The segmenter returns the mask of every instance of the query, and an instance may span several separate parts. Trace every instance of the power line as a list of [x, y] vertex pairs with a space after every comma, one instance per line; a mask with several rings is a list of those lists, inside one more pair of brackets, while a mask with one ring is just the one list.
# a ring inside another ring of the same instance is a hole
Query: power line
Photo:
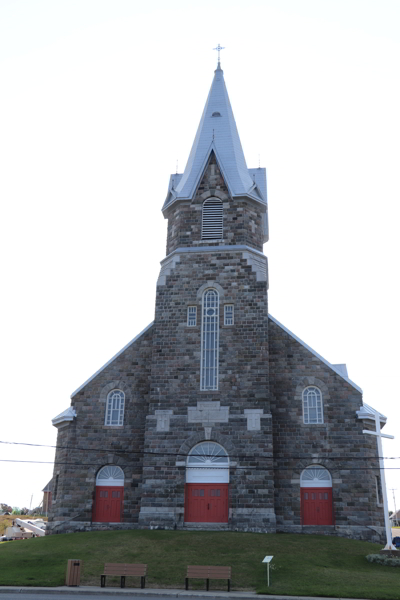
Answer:
[[[32, 461], [26, 460], [4, 459], [0, 459], [0, 462], [37, 464], [48, 464], [72, 466], [82, 467], [87, 466], [99, 467], [99, 463], [79, 463], [59, 461]], [[276, 470], [280, 471], [285, 470], [293, 470], [293, 467], [286, 466], [280, 467], [260, 467], [256, 465], [247, 465], [239, 466], [231, 464], [225, 467], [209, 466], [202, 468], [209, 469], [214, 469], [219, 470], [224, 469], [249, 470], [260, 470], [264, 471], [271, 470]], [[342, 467], [337, 467], [337, 470], [347, 470], [352, 471], [356, 470], [365, 471], [371, 470], [376, 471], [380, 470], [380, 466], [374, 467], [350, 467], [347, 465]], [[184, 464], [186, 465], [178, 465], [189, 469], [196, 469], [200, 467], [196, 466], [191, 466]], [[385, 467], [385, 470], [400, 470], [400, 467]], [[318, 464], [314, 466], [318, 469]], [[275, 460], [271, 458], [270, 460]]]
[[[88, 448], [76, 446], [46, 445], [21, 442], [3, 441], [0, 440], [0, 444], [11, 445], [20, 445], [32, 447], [52, 448], [57, 449], [72, 450], [88, 452], [122, 454], [131, 454], [157, 456], [175, 457], [180, 456], [189, 456], [182, 452], [177, 452], [173, 453], [139, 450], [129, 450], [113, 448]], [[349, 455], [337, 456], [325, 455], [318, 453], [318, 459], [333, 460], [376, 460], [382, 458], [385, 460], [399, 460], [400, 457], [382, 457], [376, 456], [364, 457]], [[275, 454], [270, 457], [263, 456], [258, 458], [270, 460], [281, 460], [292, 459], [296, 460], [315, 459], [315, 455], [283, 455]], [[254, 459], [254, 455], [250, 457], [245, 455], [229, 454], [230, 458], [234, 458], [248, 460]], [[214, 455], [202, 454], [203, 457], [210, 457]], [[216, 443], [211, 440], [210, 443]]]

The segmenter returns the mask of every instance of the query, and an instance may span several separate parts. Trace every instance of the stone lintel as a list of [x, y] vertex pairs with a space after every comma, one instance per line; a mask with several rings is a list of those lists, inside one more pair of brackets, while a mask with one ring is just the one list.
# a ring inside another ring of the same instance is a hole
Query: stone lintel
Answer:
[[247, 419], [247, 430], [254, 431], [261, 429], [261, 416], [263, 413], [263, 409], [245, 409], [244, 412]]
[[155, 415], [157, 419], [156, 431], [161, 432], [168, 432], [170, 428], [170, 418], [174, 411], [170, 410], [155, 410]]
[[267, 515], [275, 514], [275, 512], [274, 508], [233, 508], [231, 513], [238, 515], [242, 515], [263, 514], [269, 514]]
[[204, 402], [197, 402], [197, 408], [193, 407], [188, 407], [188, 423], [200, 423], [205, 427], [210, 426], [216, 423], [225, 423], [229, 422], [229, 407], [221, 407], [219, 401]]

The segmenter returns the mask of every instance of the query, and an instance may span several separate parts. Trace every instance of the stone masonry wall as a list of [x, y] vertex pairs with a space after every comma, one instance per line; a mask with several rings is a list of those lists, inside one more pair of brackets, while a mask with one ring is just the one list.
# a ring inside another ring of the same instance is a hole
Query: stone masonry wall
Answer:
[[[124, 472], [125, 478], [122, 526], [137, 523], [140, 506], [140, 489], [144, 441], [145, 419], [147, 414], [149, 397], [149, 382], [153, 332], [151, 327], [79, 392], [72, 400], [71, 404], [77, 412], [77, 417], [67, 425], [59, 428], [57, 442], [58, 448], [56, 454], [54, 476], [57, 488], [50, 514], [49, 525], [55, 531], [71, 531], [82, 526], [86, 529], [91, 527], [96, 475], [100, 468], [108, 464], [114, 464], [120, 466]], [[122, 389], [125, 394], [125, 410], [123, 426], [104, 426], [107, 394], [114, 388]]]
[[[213, 252], [184, 253], [163, 283], [158, 285], [153, 340], [153, 351], [149, 415], [146, 420], [146, 452], [157, 451], [154, 457], [145, 454], [140, 525], [170, 527], [181, 526], [184, 520], [185, 463], [187, 453], [197, 443], [208, 438], [226, 447], [233, 463], [231, 470], [230, 527], [241, 529], [274, 531], [273, 487], [271, 419], [269, 415], [267, 301], [267, 280], [260, 281], [241, 250], [219, 251], [217, 247]], [[200, 391], [201, 315], [202, 291], [208, 287], [219, 289], [220, 299], [219, 336], [219, 391]], [[188, 409], [196, 409], [199, 402], [213, 402], [217, 409], [229, 409], [228, 421], [203, 418], [202, 422], [190, 422]], [[260, 430], [249, 430], [245, 410], [260, 410]], [[234, 325], [225, 327], [223, 320], [223, 305], [234, 304], [235, 316]], [[193, 305], [197, 306], [197, 327], [187, 327], [187, 308]], [[162, 414], [168, 419], [168, 430], [157, 430], [157, 422]]]
[[[167, 255], [179, 247], [196, 246], [203, 244], [208, 246], [219, 245], [248, 245], [262, 252], [263, 246], [263, 239], [262, 214], [265, 209], [263, 205], [249, 199], [238, 199], [232, 200], [229, 196], [229, 192], [219, 169], [214, 153], [212, 153], [204, 175], [193, 201], [177, 201], [166, 211], [165, 215], [168, 219], [167, 248]], [[205, 197], [216, 194], [223, 202], [223, 240], [202, 240], [202, 208]]]
[[[379, 540], [384, 523], [382, 507], [377, 505], [375, 477], [379, 475], [376, 440], [371, 436], [363, 434], [362, 430], [370, 426], [357, 418], [356, 412], [362, 404], [362, 394], [348, 383], [270, 319], [269, 327], [270, 384], [275, 466], [275, 506], [278, 531], [316, 532], [316, 528], [302, 526], [300, 501], [300, 474], [305, 467], [314, 464], [322, 465], [330, 471], [333, 481], [333, 498], [335, 522], [335, 528], [320, 528], [326, 532], [358, 538]], [[323, 400], [324, 423], [313, 425], [303, 423], [302, 390], [309, 385], [314, 385], [321, 389]]]

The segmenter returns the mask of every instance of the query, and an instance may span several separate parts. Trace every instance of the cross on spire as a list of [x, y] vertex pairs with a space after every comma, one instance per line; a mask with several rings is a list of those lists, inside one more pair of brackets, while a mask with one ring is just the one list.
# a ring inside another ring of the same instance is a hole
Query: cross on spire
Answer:
[[221, 47], [219, 43], [218, 46], [212, 50], [217, 50], [218, 52], [218, 65], [220, 65], [220, 51], [224, 49], [225, 49], [225, 47]]

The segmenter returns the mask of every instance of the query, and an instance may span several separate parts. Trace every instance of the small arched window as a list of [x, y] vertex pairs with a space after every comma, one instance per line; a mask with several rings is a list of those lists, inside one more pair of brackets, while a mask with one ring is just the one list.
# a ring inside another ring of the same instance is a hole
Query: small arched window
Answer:
[[218, 390], [218, 384], [219, 324], [219, 295], [216, 289], [206, 289], [203, 295], [202, 316], [201, 356], [201, 390]]
[[212, 466], [219, 467], [225, 466], [229, 463], [229, 459], [226, 450], [219, 444], [215, 442], [207, 441], [206, 442], [202, 442], [191, 449], [187, 461], [189, 466], [196, 466], [204, 468]]
[[204, 201], [202, 211], [202, 239], [223, 239], [223, 202], [217, 198], [211, 198]]
[[318, 387], [310, 386], [305, 388], [303, 392], [303, 420], [305, 424], [319, 424], [323, 423], [323, 415], [322, 394]]
[[313, 465], [305, 468], [302, 473], [300, 479], [301, 487], [309, 487], [313, 488], [318, 487], [332, 487], [332, 479], [329, 471], [325, 468], [319, 465]]
[[100, 469], [97, 475], [96, 480], [96, 486], [124, 486], [124, 474], [121, 468], [115, 465], [107, 465]]
[[125, 395], [123, 391], [116, 389], [110, 392], [107, 397], [106, 413], [105, 418], [105, 425], [112, 426], [123, 426], [124, 416]]

